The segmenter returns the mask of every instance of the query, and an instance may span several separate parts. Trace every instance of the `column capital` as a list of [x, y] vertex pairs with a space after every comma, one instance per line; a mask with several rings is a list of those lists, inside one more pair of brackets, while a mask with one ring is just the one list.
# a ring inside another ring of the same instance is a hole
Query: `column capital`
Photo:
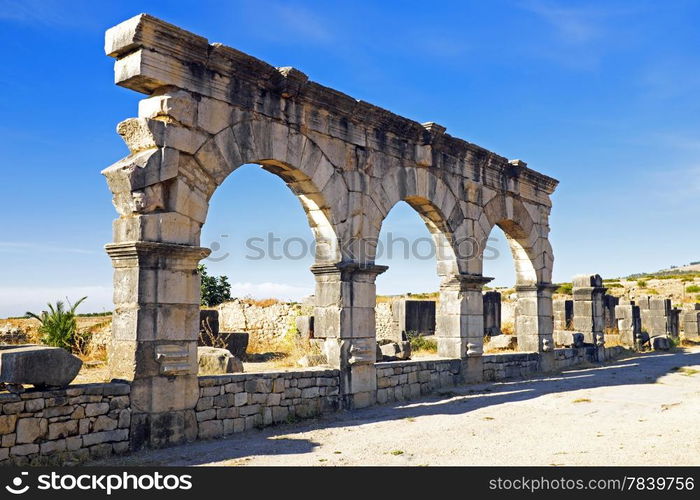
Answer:
[[116, 243], [112, 243], [105, 245], [106, 252], [112, 260], [115, 267], [129, 267], [138, 264], [149, 262], [152, 264], [161, 259], [167, 258], [172, 259], [187, 265], [191, 263], [196, 265], [200, 260], [208, 256], [212, 251], [208, 248], [188, 245], [158, 242], [142, 241], [133, 241], [135, 242]]
[[536, 284], [516, 285], [515, 288], [516, 292], [554, 292], [559, 286], [555, 284], [547, 283], [534, 283]]
[[374, 278], [388, 269], [388, 266], [371, 263], [345, 262], [325, 264], [315, 264], [310, 267], [311, 272], [316, 276], [329, 275], [339, 275], [340, 279], [344, 281], [353, 279], [354, 276], [366, 276]]
[[474, 274], [456, 274], [454, 275], [446, 276], [439, 287], [445, 289], [457, 289], [461, 291], [472, 290], [481, 290], [483, 286], [493, 280], [495, 278]]

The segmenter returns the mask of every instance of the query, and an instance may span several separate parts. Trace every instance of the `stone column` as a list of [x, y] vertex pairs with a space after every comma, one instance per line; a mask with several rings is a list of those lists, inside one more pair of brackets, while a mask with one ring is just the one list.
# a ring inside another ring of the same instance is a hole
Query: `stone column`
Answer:
[[375, 318], [376, 292], [375, 281], [377, 276], [388, 269], [388, 266], [370, 265], [362, 265], [354, 262], [333, 264], [318, 264], [311, 267], [316, 279], [314, 326], [315, 337], [325, 339], [324, 350], [330, 365], [341, 370], [341, 392], [348, 407], [359, 408], [374, 404], [376, 397], [376, 341]]
[[617, 327], [621, 341], [624, 345], [641, 349], [642, 338], [641, 337], [641, 321], [640, 308], [631, 301], [622, 301], [615, 308], [615, 315], [617, 319]]
[[686, 305], [683, 310], [682, 323], [683, 321], [683, 338], [694, 341], [700, 341], [700, 303], [696, 303], [694, 304]]
[[602, 278], [597, 275], [581, 275], [573, 277], [574, 317], [574, 330], [583, 333], [585, 342], [601, 347], [604, 346], [604, 296], [606, 288], [602, 286]]
[[114, 310], [112, 340], [109, 351], [109, 364], [111, 377], [133, 380], [131, 392], [131, 438], [133, 450], [147, 445], [155, 447], [178, 443], [196, 438], [197, 428], [194, 411], [199, 395], [197, 376], [197, 338], [199, 329], [200, 281], [196, 268], [200, 260], [209, 254], [209, 249], [186, 245], [141, 241], [109, 244], [105, 247], [114, 267]]
[[483, 368], [482, 361], [484, 328], [482, 287], [493, 279], [479, 275], [460, 274], [444, 277], [440, 286], [439, 302], [436, 313], [436, 338], [438, 345], [438, 355], [447, 358], [458, 358], [463, 360], [462, 373], [465, 382], [479, 381], [483, 379]]
[[547, 283], [540, 283], [533, 285], [516, 285], [517, 298], [516, 333], [518, 341], [518, 351], [532, 351], [544, 353], [553, 352], [554, 346], [553, 333], [554, 329], [552, 295], [557, 286]]

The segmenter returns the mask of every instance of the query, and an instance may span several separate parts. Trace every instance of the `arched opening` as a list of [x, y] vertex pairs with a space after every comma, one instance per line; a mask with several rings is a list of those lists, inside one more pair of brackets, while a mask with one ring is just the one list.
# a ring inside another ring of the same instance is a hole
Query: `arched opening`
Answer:
[[483, 290], [483, 308], [485, 347], [486, 352], [510, 350], [516, 348], [518, 296], [517, 289], [519, 285], [535, 284], [536, 274], [529, 256], [519, 239], [510, 235], [519, 233], [519, 227], [511, 221], [505, 221], [493, 227], [486, 241], [482, 257], [483, 275], [494, 278]]
[[[389, 361], [399, 359], [427, 357], [437, 355], [436, 320], [439, 310], [440, 285], [443, 279], [456, 271], [456, 260], [451, 233], [440, 210], [427, 199], [417, 196], [408, 196], [394, 205], [382, 223], [378, 239], [376, 258], [377, 264], [386, 265], [390, 268], [377, 278], [376, 325], [377, 338], [382, 354], [382, 360]], [[400, 349], [395, 351], [394, 343], [399, 344]]]
[[246, 373], [296, 367], [302, 359], [314, 357], [316, 364], [323, 364], [320, 345], [314, 342], [313, 321], [315, 279], [309, 269], [314, 264], [337, 260], [338, 243], [329, 218], [329, 209], [312, 181], [299, 170], [276, 161], [265, 160], [254, 164], [246, 164], [233, 170], [216, 189], [210, 199], [206, 223], [202, 226], [201, 245], [211, 247], [212, 253], [202, 261], [209, 275], [230, 277], [230, 299], [202, 310], [216, 311], [218, 331], [213, 331], [207, 319], [213, 312], [203, 312], [200, 317], [200, 345], [224, 346], [244, 359]]
[[[481, 223], [484, 245], [481, 256], [483, 273], [495, 277], [491, 290], [486, 290], [483, 295], [484, 332], [487, 342], [484, 347], [488, 351], [496, 351], [517, 349], [522, 351], [541, 350], [543, 341], [549, 349], [551, 342], [545, 333], [549, 329], [547, 317], [551, 317], [551, 303], [548, 308], [544, 302], [551, 301], [551, 291], [547, 286], [546, 278], [551, 272], [551, 254], [546, 239], [540, 237], [539, 230], [526, 207], [520, 200], [498, 196], [485, 205]], [[506, 271], [510, 264], [512, 271]]]

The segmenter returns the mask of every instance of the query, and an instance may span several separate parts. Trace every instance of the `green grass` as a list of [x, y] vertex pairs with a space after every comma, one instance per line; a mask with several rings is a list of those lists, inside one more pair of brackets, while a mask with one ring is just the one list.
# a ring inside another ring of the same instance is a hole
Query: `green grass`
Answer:
[[418, 351], [437, 352], [437, 343], [435, 339], [428, 337], [423, 336], [416, 332], [412, 331], [407, 332], [407, 337], [410, 343], [412, 351]]
[[592, 401], [588, 398], [578, 398], [574, 400], [573, 399], [572, 403], [589, 403]]
[[404, 451], [400, 450], [392, 450], [390, 453], [395, 456], [403, 455], [404, 453]]
[[691, 285], [686, 287], [686, 292], [691, 293], [696, 293], [700, 292], [700, 286], [696, 285]]

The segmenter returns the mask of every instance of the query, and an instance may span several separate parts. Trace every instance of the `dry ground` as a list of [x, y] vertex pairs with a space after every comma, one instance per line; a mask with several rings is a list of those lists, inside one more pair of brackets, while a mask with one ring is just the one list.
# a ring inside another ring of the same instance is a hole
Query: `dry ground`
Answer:
[[458, 387], [449, 393], [408, 403], [379, 406], [361, 410], [347, 411], [303, 423], [282, 425], [214, 441], [199, 442], [163, 450], [141, 452], [127, 457], [113, 458], [99, 463], [107, 465], [439, 465], [577, 465], [700, 464], [700, 347], [666, 353], [652, 353], [635, 356], [606, 365], [574, 370], [530, 380]]

